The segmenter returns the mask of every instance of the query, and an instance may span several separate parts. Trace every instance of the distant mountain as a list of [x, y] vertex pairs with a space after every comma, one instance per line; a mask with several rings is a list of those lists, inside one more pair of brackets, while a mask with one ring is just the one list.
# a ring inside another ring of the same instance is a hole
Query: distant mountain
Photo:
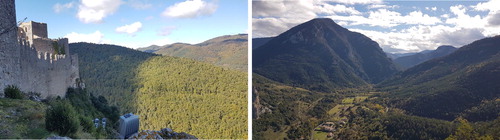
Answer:
[[440, 46], [435, 50], [430, 50], [422, 51], [422, 52], [407, 56], [397, 57], [399, 58], [394, 59], [394, 62], [403, 68], [406, 69], [426, 61], [432, 59], [440, 57], [445, 56], [457, 50], [458, 49], [452, 46]]
[[160, 46], [151, 46], [143, 48], [139, 48], [140, 51], [149, 52], [168, 56], [172, 56], [188, 58], [194, 59], [200, 61], [208, 62], [216, 65], [235, 69], [243, 71], [247, 71], [248, 63], [247, 51], [248, 43], [248, 34], [240, 34], [238, 35], [230, 35], [218, 37], [214, 38], [198, 44], [194, 44], [178, 43], [168, 45]]
[[[454, 52], [446, 56], [430, 60], [415, 66], [377, 85], [384, 91], [389, 92], [390, 103], [395, 106], [403, 109], [415, 115], [448, 120], [452, 120], [460, 114], [463, 113], [467, 114], [466, 110], [481, 106], [482, 102], [495, 99], [500, 98], [500, 82], [496, 82], [500, 77], [500, 45], [500, 36], [478, 40], [460, 48]], [[491, 118], [499, 117], [495, 113]], [[469, 118], [472, 120], [481, 120], [479, 119]]]
[[275, 81], [312, 90], [321, 91], [332, 91], [333, 89], [359, 87], [371, 83], [377, 83], [387, 78], [397, 71], [395, 66], [382, 50], [377, 43], [364, 35], [356, 32], [352, 32], [336, 24], [333, 20], [324, 18], [317, 18], [296, 26], [272, 39], [262, 46], [254, 50], [253, 55], [253, 64], [254, 72]]
[[139, 48], [137, 49], [144, 52], [153, 53], [161, 48], [162, 47], [157, 45], [152, 45], [152, 46], [141, 48]]
[[390, 58], [394, 60], [395, 59], [400, 57], [412, 55], [417, 54], [415, 53], [386, 53], [386, 55]]
[[268, 37], [264, 38], [253, 38], [252, 41], [252, 49], [255, 49], [263, 45], [269, 41], [270, 40], [274, 38], [272, 37]]

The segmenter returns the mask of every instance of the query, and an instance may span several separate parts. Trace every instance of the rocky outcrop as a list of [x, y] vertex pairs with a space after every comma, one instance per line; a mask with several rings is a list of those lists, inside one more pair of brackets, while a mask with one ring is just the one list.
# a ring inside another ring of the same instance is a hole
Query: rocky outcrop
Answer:
[[161, 129], [161, 131], [145, 130], [144, 130], [129, 137], [129, 139], [198, 139], [198, 138], [192, 135], [188, 134], [184, 132], [178, 133], [169, 128], [163, 128], [165, 129]]
[[70, 140], [72, 139], [68, 137], [64, 137], [55, 135], [53, 136], [51, 136], [46, 139], [50, 139], [48, 140], [52, 139], [57, 139], [66, 140]]
[[259, 119], [261, 114], [263, 114], [267, 112], [271, 113], [273, 111], [268, 107], [263, 105], [263, 101], [261, 104], [261, 100], [256, 89], [254, 87], [252, 94], [253, 99], [253, 103], [252, 110], [253, 108], [253, 113], [252, 115], [254, 119]]

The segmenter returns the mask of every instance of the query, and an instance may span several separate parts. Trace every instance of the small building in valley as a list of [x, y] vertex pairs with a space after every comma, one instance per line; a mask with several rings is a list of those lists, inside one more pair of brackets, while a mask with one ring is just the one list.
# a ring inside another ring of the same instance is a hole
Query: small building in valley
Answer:
[[119, 138], [121, 139], [125, 139], [138, 132], [139, 128], [139, 116], [131, 113], [129, 113], [122, 116], [120, 116], [119, 123], [119, 130], [118, 128], [119, 134]]

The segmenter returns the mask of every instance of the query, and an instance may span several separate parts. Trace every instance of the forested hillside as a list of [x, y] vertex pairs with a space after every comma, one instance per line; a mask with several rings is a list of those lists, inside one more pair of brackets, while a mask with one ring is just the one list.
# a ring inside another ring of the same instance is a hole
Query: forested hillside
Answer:
[[238, 35], [229, 35], [217, 37], [203, 42], [198, 44], [175, 43], [170, 45], [158, 46], [153, 45], [153, 46], [138, 49], [146, 52], [150, 52], [167, 56], [172, 56], [188, 58], [200, 61], [211, 63], [223, 67], [235, 69], [246, 72], [248, 68], [248, 59], [247, 55], [248, 51], [248, 34], [240, 34]]
[[156, 55], [153, 54], [142, 52], [120, 46], [103, 44], [81, 43], [73, 43], [68, 46], [70, 46], [71, 53], [78, 54], [79, 62], [80, 76], [86, 85], [88, 91], [92, 93], [106, 97], [110, 102], [110, 104], [120, 106], [121, 111], [122, 113], [131, 112], [135, 112], [135, 92], [137, 88], [135, 78], [137, 73], [136, 68], [149, 58]]
[[[378, 85], [382, 90], [391, 93], [387, 96], [391, 104], [406, 110], [416, 115], [421, 116], [449, 120], [453, 120], [466, 110], [482, 105], [481, 103], [499, 98], [500, 82], [490, 82], [500, 78], [500, 47], [496, 44], [500, 44], [500, 36], [499, 36], [479, 40], [462, 47], [453, 53], [444, 57], [428, 61], [402, 72], [391, 79], [389, 79]], [[494, 114], [488, 118], [495, 118], [499, 114]]]
[[156, 130], [167, 127], [177, 131], [186, 132], [200, 138], [221, 138], [234, 139], [247, 137], [247, 74], [243, 72], [220, 67], [207, 63], [184, 58], [179, 58], [167, 56], [160, 56], [113, 45], [92, 44], [86, 43], [76, 43], [70, 45], [72, 50], [79, 55], [81, 77], [87, 85], [90, 91], [107, 97], [111, 104], [127, 107], [120, 112], [132, 112], [139, 115], [141, 120], [141, 129]]
[[347, 29], [340, 26], [330, 19], [326, 18], [317, 18], [296, 26], [281, 34], [273, 38], [263, 45], [253, 50], [253, 71], [265, 77], [284, 84], [323, 92], [332, 92], [337, 89], [361, 87], [373, 83], [377, 83], [390, 76], [397, 71], [395, 66], [382, 50], [377, 43], [364, 35], [356, 32], [352, 32]]
[[139, 88], [137, 96], [138, 114], [142, 117], [140, 127], [143, 129], [155, 130], [167, 127], [194, 135], [200, 138], [222, 138], [226, 139], [247, 138], [247, 82], [245, 73], [218, 67], [212, 65], [183, 58], [177, 58], [171, 57], [159, 56], [152, 58], [140, 65], [138, 69], [138, 82]]
[[[253, 81], [254, 89], [254, 108], [259, 108], [259, 113], [253, 120], [253, 139], [264, 139], [269, 140], [278, 139], [445, 139], [454, 133], [459, 125], [459, 121], [448, 121], [410, 115], [401, 109], [389, 107], [380, 96], [387, 93], [374, 92], [373, 89], [367, 88], [344, 90], [339, 90], [335, 93], [323, 93], [311, 91], [296, 87], [287, 86], [277, 82], [272, 81], [261, 76], [254, 74]], [[483, 136], [498, 136], [495, 134], [500, 132], [500, 126], [491, 127], [500, 121], [499, 117], [486, 122], [474, 123], [469, 124], [472, 130], [463, 133], [472, 135]], [[334, 131], [323, 130], [318, 126], [325, 122], [335, 122]], [[490, 112], [482, 112], [471, 110], [470, 115], [486, 114]], [[491, 108], [495, 104], [489, 103], [488, 105], [484, 105], [483, 108]], [[332, 136], [327, 138], [327, 134], [331, 132]]]

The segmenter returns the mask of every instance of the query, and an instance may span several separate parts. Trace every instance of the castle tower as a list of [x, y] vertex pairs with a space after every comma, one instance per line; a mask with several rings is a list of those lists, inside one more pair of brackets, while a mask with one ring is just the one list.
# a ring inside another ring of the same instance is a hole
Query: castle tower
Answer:
[[18, 73], [20, 70], [19, 57], [20, 59], [20, 49], [18, 44], [17, 35], [16, 15], [15, 6], [15, 0], [0, 0], [0, 92], [3, 96], [3, 89], [8, 85], [19, 85], [19, 79], [20, 73]]
[[53, 45], [51, 43], [55, 42], [48, 38], [47, 24], [39, 22], [30, 21], [28, 22], [24, 22], [19, 25], [18, 33], [18, 37], [27, 41], [28, 41], [29, 45], [33, 47], [35, 47], [36, 50], [40, 52], [54, 53]]

